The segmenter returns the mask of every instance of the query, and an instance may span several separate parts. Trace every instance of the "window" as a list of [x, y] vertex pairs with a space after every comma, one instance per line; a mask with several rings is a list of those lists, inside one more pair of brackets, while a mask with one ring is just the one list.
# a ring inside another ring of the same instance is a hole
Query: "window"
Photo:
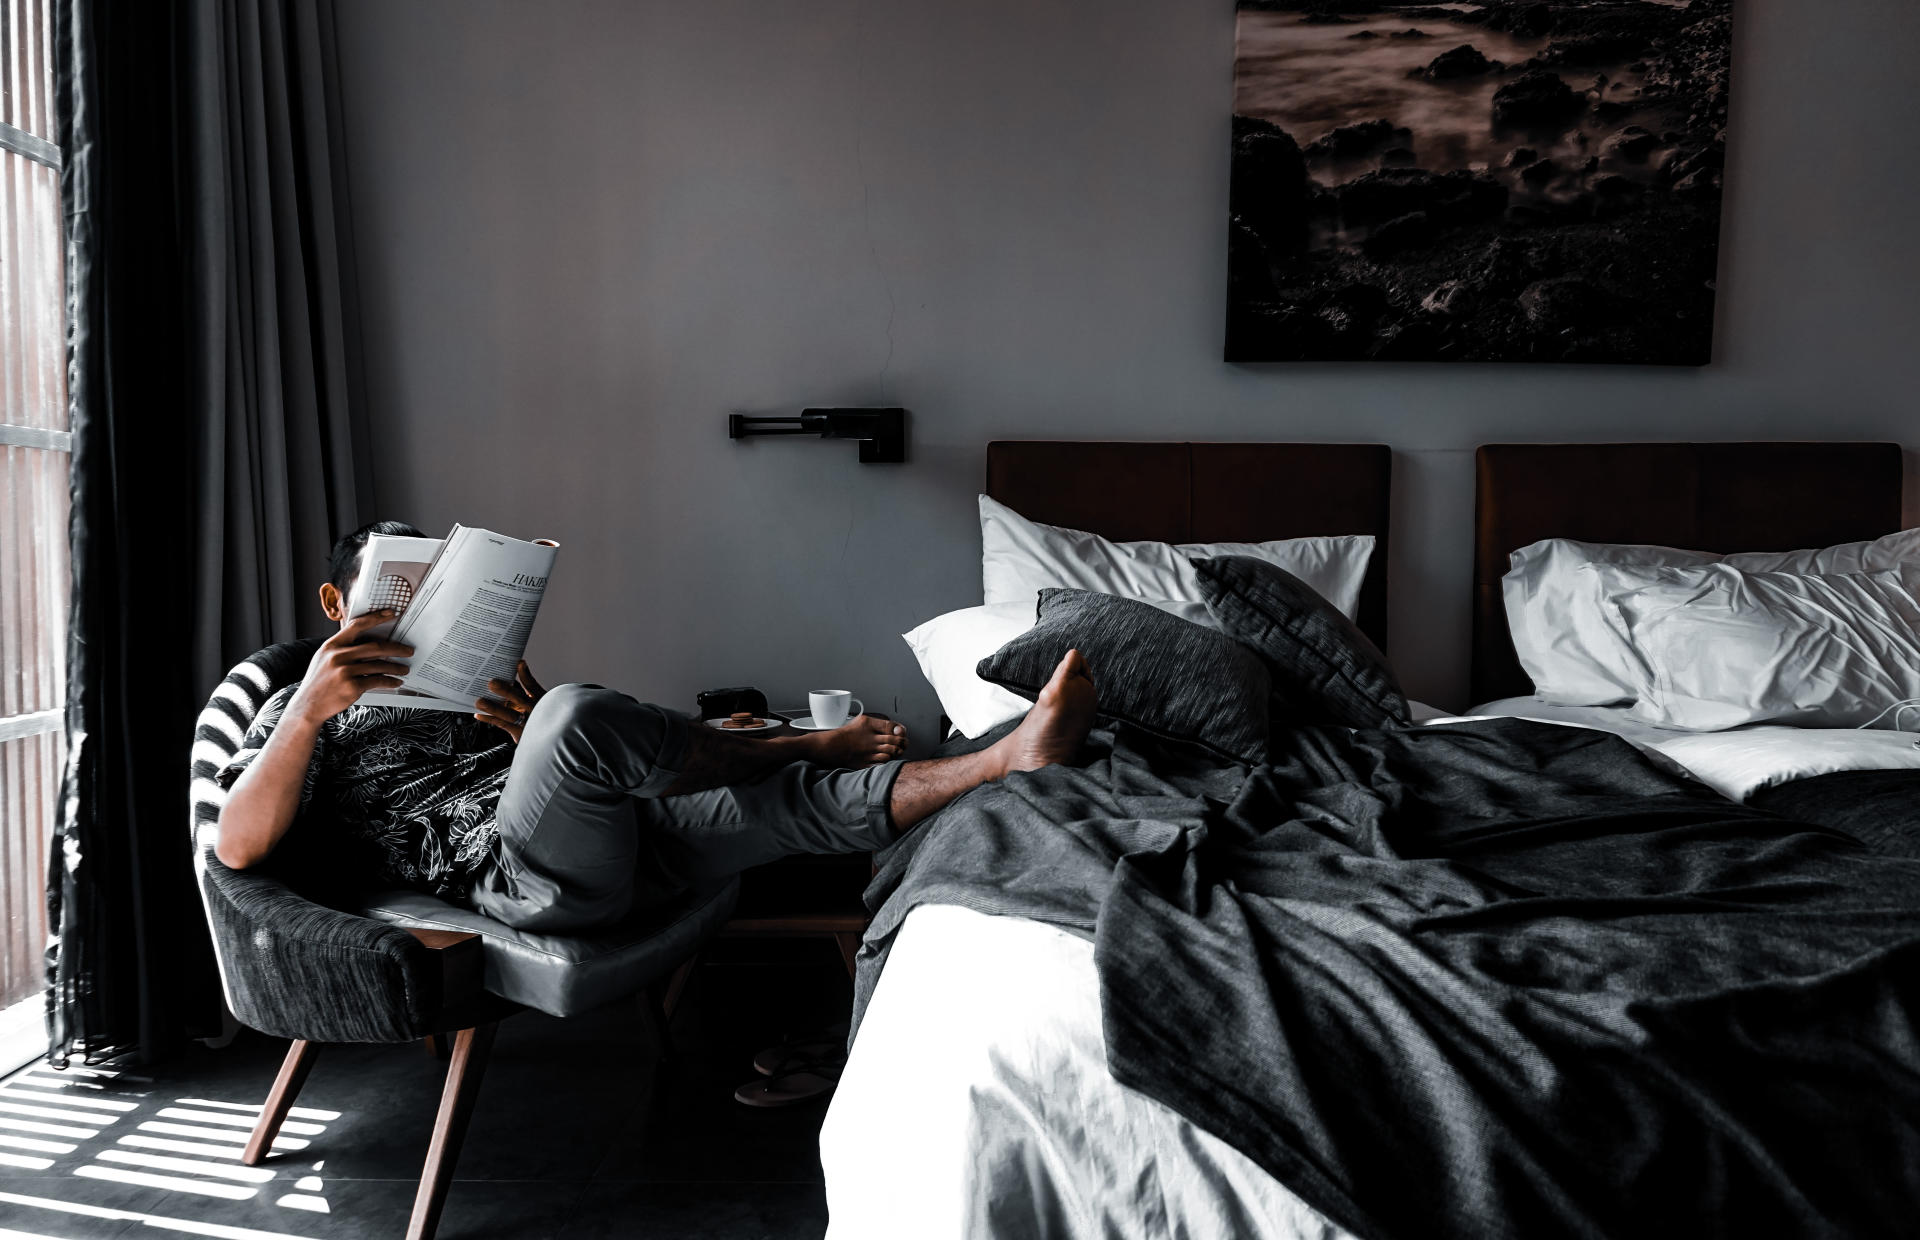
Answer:
[[52, 0], [0, 0], [0, 1072], [45, 1048], [41, 1020], [46, 923], [45, 878], [63, 761], [65, 622], [68, 597], [68, 494], [71, 453], [66, 404], [60, 166], [53, 113]]

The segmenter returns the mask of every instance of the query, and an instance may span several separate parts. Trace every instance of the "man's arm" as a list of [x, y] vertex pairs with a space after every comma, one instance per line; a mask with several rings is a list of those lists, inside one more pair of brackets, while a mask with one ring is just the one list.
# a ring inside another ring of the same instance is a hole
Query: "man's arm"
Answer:
[[370, 691], [397, 687], [408, 668], [391, 660], [412, 655], [412, 648], [395, 643], [367, 641], [368, 631], [393, 617], [391, 611], [360, 616], [343, 627], [317, 650], [306, 675], [259, 754], [233, 785], [223, 808], [216, 857], [231, 869], [246, 869], [266, 859], [293, 824], [321, 725]]

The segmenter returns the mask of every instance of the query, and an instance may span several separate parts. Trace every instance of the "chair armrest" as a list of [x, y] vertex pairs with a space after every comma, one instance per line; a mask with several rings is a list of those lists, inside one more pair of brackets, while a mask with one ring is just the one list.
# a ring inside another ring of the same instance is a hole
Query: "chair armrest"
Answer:
[[375, 920], [335, 910], [298, 894], [277, 877], [259, 870], [234, 871], [220, 862], [209, 845], [202, 845], [198, 859], [200, 883], [229, 1007], [241, 1023], [270, 1035], [323, 1042], [403, 1042], [432, 1033], [433, 1017], [442, 1003], [440, 965], [432, 952], [407, 931]]

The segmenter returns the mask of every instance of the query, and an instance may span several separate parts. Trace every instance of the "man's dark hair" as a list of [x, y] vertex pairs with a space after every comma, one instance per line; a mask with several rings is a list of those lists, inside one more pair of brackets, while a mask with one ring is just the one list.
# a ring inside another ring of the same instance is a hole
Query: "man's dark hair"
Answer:
[[341, 537], [334, 545], [331, 555], [329, 580], [343, 596], [348, 594], [357, 574], [360, 554], [372, 535], [426, 537], [423, 531], [407, 523], [394, 521], [375, 521]]

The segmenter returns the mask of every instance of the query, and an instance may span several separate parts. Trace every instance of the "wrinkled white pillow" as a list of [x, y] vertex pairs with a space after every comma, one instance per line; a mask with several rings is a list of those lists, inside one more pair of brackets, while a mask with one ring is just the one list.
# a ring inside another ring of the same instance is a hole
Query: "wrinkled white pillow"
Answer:
[[1920, 567], [1827, 575], [1744, 571], [1727, 563], [1685, 567], [1594, 565], [1587, 568], [1634, 654], [1637, 663], [1635, 717], [1665, 727], [1707, 732], [1766, 722], [1809, 727], [1857, 727], [1873, 721], [1895, 703], [1920, 697]]
[[1779, 572], [1800, 574], [1827, 575], [1878, 572], [1920, 563], [1920, 527], [1890, 534], [1874, 540], [1842, 544], [1826, 548], [1774, 553], [1766, 552], [1746, 552], [1727, 555], [1719, 561], [1746, 572]]
[[1352, 620], [1375, 542], [1372, 535], [1324, 536], [1254, 543], [1170, 544], [1154, 542], [1116, 543], [1093, 533], [1034, 522], [985, 495], [978, 496], [983, 549], [982, 568], [984, 603], [1035, 603], [1040, 589], [1051, 587], [1072, 588], [1145, 600], [1204, 601], [1190, 560], [1229, 555], [1249, 556], [1277, 565], [1303, 581]]
[[1543, 540], [1513, 552], [1503, 583], [1504, 604], [1516, 653], [1542, 701], [1558, 705], [1605, 705], [1634, 699], [1635, 669], [1613, 615], [1596, 592], [1596, 578], [1577, 572], [1583, 565], [1688, 566], [1723, 563], [1745, 571], [1829, 574], [1877, 571], [1920, 562], [1920, 528], [1892, 534], [1873, 541], [1781, 553], [1738, 553], [1726, 556], [1659, 546], [1591, 543], [1568, 539]]
[[1565, 538], [1540, 541], [1513, 552], [1502, 586], [1510, 633], [1520, 663], [1534, 683], [1536, 697], [1554, 705], [1601, 705], [1633, 700], [1634, 692], [1630, 653], [1615, 625], [1615, 616], [1601, 605], [1595, 576], [1578, 572], [1589, 564], [1656, 566], [1712, 563], [1713, 555], [1654, 546], [1585, 543]]
[[[1035, 625], [1037, 612], [1035, 603], [1004, 603], [964, 608], [932, 618], [902, 636], [914, 654], [922, 672], [934, 690], [949, 721], [971, 740], [1028, 711], [1031, 702], [978, 677], [975, 669], [980, 662]], [[1166, 600], [1144, 600], [1176, 616], [1213, 629], [1220, 628], [1203, 604]]]

